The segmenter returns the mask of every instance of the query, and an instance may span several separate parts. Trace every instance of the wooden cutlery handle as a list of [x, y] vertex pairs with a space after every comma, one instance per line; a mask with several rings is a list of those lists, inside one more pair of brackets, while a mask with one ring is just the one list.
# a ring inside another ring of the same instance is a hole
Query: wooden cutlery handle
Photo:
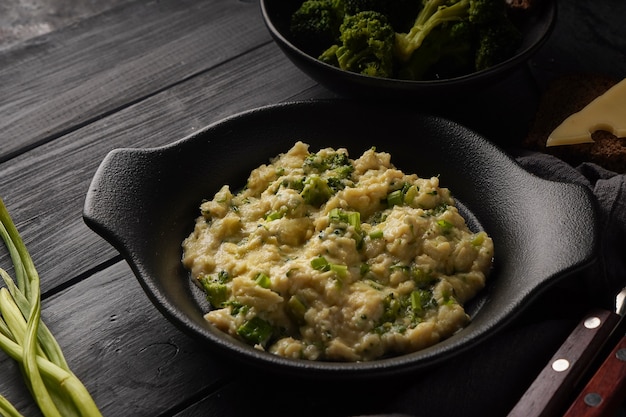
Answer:
[[591, 311], [585, 316], [571, 333], [508, 415], [510, 417], [543, 417], [559, 415], [568, 407], [566, 401], [572, 398], [574, 388], [610, 335], [619, 322], [620, 316], [608, 310], [597, 309]]
[[598, 370], [593, 376], [578, 396], [566, 413], [564, 417], [610, 417], [616, 415], [618, 408], [626, 399], [626, 336], [624, 336], [607, 357]]

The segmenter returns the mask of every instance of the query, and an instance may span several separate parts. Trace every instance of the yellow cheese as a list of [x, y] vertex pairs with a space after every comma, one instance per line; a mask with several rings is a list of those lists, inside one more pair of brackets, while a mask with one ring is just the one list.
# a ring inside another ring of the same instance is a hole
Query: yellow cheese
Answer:
[[578, 112], [573, 114], [566, 119], [549, 135], [546, 146], [568, 145], [594, 142], [591, 136], [592, 133], [599, 130], [604, 130], [610, 132], [618, 137], [626, 137], [626, 78], [615, 85], [603, 94], [592, 101], [588, 105]]

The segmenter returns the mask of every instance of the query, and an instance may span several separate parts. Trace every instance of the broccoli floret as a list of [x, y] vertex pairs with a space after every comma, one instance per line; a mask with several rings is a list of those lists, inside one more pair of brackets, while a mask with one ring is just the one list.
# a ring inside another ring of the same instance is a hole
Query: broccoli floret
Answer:
[[396, 32], [401, 32], [409, 29], [412, 25], [415, 17], [419, 11], [421, 6], [419, 0], [344, 0], [346, 14], [355, 14], [364, 11], [375, 11], [385, 15]]
[[199, 277], [199, 281], [206, 295], [206, 298], [212, 306], [219, 308], [223, 307], [223, 305], [229, 297], [229, 291], [226, 284], [231, 278], [229, 274], [225, 271], [221, 271], [217, 274], [209, 275], [203, 275]]
[[423, 6], [418, 14], [414, 24], [407, 33], [396, 33], [394, 55], [399, 62], [398, 77], [406, 79], [418, 79], [456, 76], [490, 67], [512, 56], [521, 41], [521, 33], [508, 18], [505, 0], [423, 0]]
[[259, 317], [255, 316], [240, 326], [237, 330], [237, 334], [247, 343], [253, 345], [266, 345], [274, 333], [274, 329], [270, 322]]
[[337, 51], [340, 45], [334, 44], [333, 45], [324, 51], [322, 53], [318, 58], [320, 61], [333, 66], [338, 67], [339, 67], [339, 62], [337, 56]]
[[340, 29], [340, 42], [338, 47], [331, 46], [332, 51], [327, 51], [321, 55], [328, 63], [332, 60], [328, 55], [334, 52], [340, 69], [366, 75], [387, 78], [393, 76], [393, 51], [395, 32], [386, 17], [382, 13], [371, 11], [364, 11], [353, 15], [346, 15]]
[[345, 8], [343, 0], [306, 0], [301, 5], [291, 16], [290, 25], [290, 33], [295, 44], [301, 48], [306, 52], [316, 56], [331, 45], [337, 42], [340, 34], [339, 29], [343, 21], [345, 12]]
[[473, 36], [470, 25], [465, 21], [458, 22], [448, 22], [434, 29], [419, 48], [415, 50], [408, 62], [398, 62], [397, 77], [401, 79], [414, 80], [448, 78], [472, 72], [474, 68], [474, 55]]
[[303, 191], [300, 193], [305, 203], [317, 207], [319, 207], [328, 201], [334, 193], [328, 184], [326, 180], [316, 175], [310, 175], [305, 181]]
[[507, 18], [507, 6], [505, 1], [501, 0], [469, 0], [468, 18], [471, 23], [477, 25], [483, 25], [490, 24], [494, 22], [499, 22], [502, 20]]
[[518, 28], [508, 19], [502, 19], [489, 25], [482, 27], [479, 32], [475, 55], [475, 63], [474, 67], [476, 71], [486, 69], [504, 61], [514, 55], [522, 40], [522, 35]]
[[468, 18], [469, 6], [470, 0], [460, 0], [456, 1], [444, 0], [424, 0], [422, 8], [418, 14], [413, 26], [407, 33], [397, 33], [395, 43], [395, 55], [402, 61], [408, 61], [415, 50], [419, 48], [431, 31], [446, 22], [459, 21]]

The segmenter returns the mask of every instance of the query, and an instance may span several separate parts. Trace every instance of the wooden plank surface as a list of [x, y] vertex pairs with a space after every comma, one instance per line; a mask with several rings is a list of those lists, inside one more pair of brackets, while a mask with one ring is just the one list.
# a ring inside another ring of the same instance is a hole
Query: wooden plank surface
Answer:
[[[245, 413], [284, 415], [303, 406], [307, 414], [343, 415], [393, 410], [392, 403], [409, 409], [422, 399], [426, 410], [435, 411], [439, 405], [426, 399], [439, 394], [447, 406], [455, 401], [473, 405], [488, 398], [472, 399], [469, 381], [467, 398], [453, 398], [427, 381], [401, 381], [361, 390], [334, 385], [322, 387], [311, 382], [299, 385], [246, 371], [244, 380], [229, 361], [219, 360], [166, 321], [148, 300], [125, 262], [113, 248], [84, 225], [81, 215], [85, 194], [94, 172], [108, 151], [118, 147], [152, 147], [171, 143], [225, 117], [255, 107], [289, 100], [337, 97], [301, 73], [277, 48], [263, 25], [257, 1], [213, 0], [137, 0], [88, 18], [75, 25], [0, 52], [0, 194], [15, 219], [42, 277], [44, 318], [63, 346], [71, 365], [88, 386], [106, 416], [229, 416]], [[609, 0], [594, 8], [586, 3], [561, 0], [559, 6], [562, 18], [549, 42], [530, 64], [509, 79], [484, 91], [480, 99], [488, 105], [478, 108], [475, 96], [446, 109], [430, 109], [417, 99], [406, 104], [452, 116], [504, 146], [514, 146], [529, 125], [542, 87], [564, 69], [626, 76], [626, 28], [601, 24], [604, 15], [626, 13], [626, 2]], [[11, 399], [26, 416], [39, 415], [21, 381], [16, 365], [4, 355], [0, 355], [0, 393]], [[527, 341], [529, 347], [523, 357], [540, 360], [546, 355], [538, 344], [556, 346], [565, 333], [552, 332], [550, 340], [533, 340], [534, 330], [524, 327], [517, 337], [503, 338], [478, 354], [485, 361], [515, 341]], [[379, 408], [357, 407], [353, 398], [335, 409], [332, 404], [344, 394], [365, 396]], [[450, 366], [463, 366], [477, 381], [490, 377], [480, 362], [458, 362]], [[303, 391], [268, 414], [266, 403], [295, 388]], [[448, 373], [430, 376], [442, 386], [457, 374], [448, 367]], [[491, 371], [503, 373], [507, 363], [494, 361]], [[529, 382], [533, 379], [532, 369], [517, 369]], [[0, 267], [9, 262], [5, 251], [0, 249]], [[505, 392], [511, 398], [500, 398], [500, 407], [519, 393]], [[273, 387], [269, 394], [257, 388]], [[375, 398], [384, 390], [386, 399]], [[588, 58], [593, 51], [598, 59]]]
[[[125, 262], [119, 262], [44, 301], [42, 308], [42, 317], [61, 345], [71, 367], [88, 388], [105, 416], [156, 416], [197, 395], [218, 383], [224, 378], [226, 361], [212, 359], [211, 353], [168, 323], [148, 300]], [[0, 390], [25, 416], [36, 416], [38, 411], [22, 383], [20, 375], [13, 361], [1, 354], [0, 361], [3, 376], [0, 380]]]
[[[50, 143], [42, 145], [8, 161], [0, 164], [0, 194], [11, 212], [22, 213], [15, 220], [43, 275], [42, 287], [44, 292], [88, 272], [93, 267], [109, 259], [117, 253], [99, 237], [85, 226], [82, 220], [82, 208], [89, 183], [101, 161], [110, 150], [119, 147], [153, 147], [168, 144], [232, 113], [285, 100], [315, 85], [276, 53], [274, 44], [267, 44], [244, 57], [230, 61], [209, 73], [203, 74], [88, 125]], [[325, 90], [316, 90], [324, 96]], [[47, 176], [36, 175], [43, 171]]]
[[[223, 0], [200, 2], [193, 0], [168, 0], [164, 1], [138, 1], [87, 20], [48, 37], [47, 41], [30, 47], [0, 54], [0, 162], [23, 149], [31, 147], [73, 130], [159, 92], [270, 41], [270, 37], [261, 19], [258, 3]], [[237, 43], [219, 42], [232, 37], [237, 38]]]

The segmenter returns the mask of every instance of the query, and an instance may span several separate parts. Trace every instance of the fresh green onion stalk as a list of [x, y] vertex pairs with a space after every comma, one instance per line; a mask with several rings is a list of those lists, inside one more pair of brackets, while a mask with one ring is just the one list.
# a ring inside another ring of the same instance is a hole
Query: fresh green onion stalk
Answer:
[[[0, 289], [0, 348], [20, 365], [24, 381], [42, 413], [46, 417], [98, 417], [102, 415], [85, 386], [71, 371], [65, 359], [59, 344], [41, 319], [40, 279], [30, 256], [2, 200], [0, 198], [0, 234], [10, 254], [16, 277], [15, 282], [6, 271], [0, 268], [0, 275], [6, 286]], [[7, 399], [0, 395], [0, 414], [4, 417], [16, 417], [21, 415]]]

